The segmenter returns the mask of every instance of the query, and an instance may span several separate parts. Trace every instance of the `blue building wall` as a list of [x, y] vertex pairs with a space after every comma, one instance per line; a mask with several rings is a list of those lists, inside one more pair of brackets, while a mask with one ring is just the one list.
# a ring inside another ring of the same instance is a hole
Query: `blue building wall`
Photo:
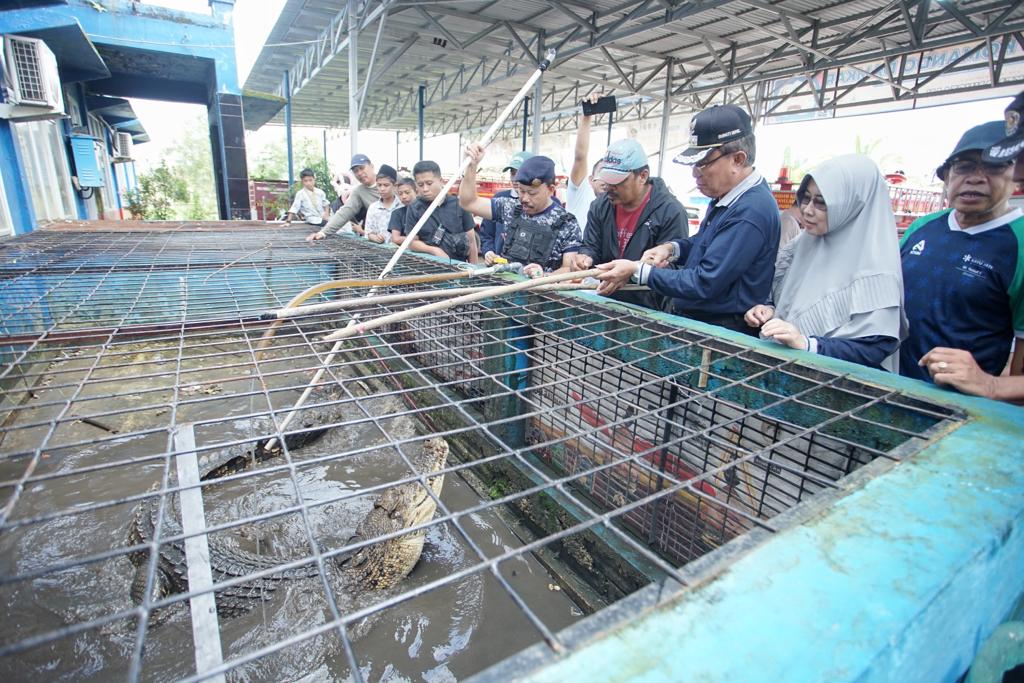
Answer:
[[[81, 121], [88, 121], [87, 93], [127, 97], [137, 97], [202, 104], [208, 107], [211, 143], [221, 218], [248, 219], [250, 212], [242, 119], [231, 13], [235, 0], [209, 0], [213, 15], [198, 15], [125, 0], [69, 0], [64, 4], [0, 10], [0, 33], [42, 38], [57, 56], [63, 86], [72, 83], [79, 97]], [[25, 175], [9, 121], [0, 121], [0, 179], [4, 186], [17, 235], [34, 229], [37, 219], [30, 196], [20, 181]], [[90, 56], [106, 67], [103, 73], [87, 72], [77, 66], [76, 54]], [[91, 205], [76, 192], [76, 206], [79, 219], [88, 219]], [[85, 34], [84, 47], [69, 48], [69, 43]], [[120, 209], [120, 192], [117, 206], [105, 206], [108, 211]], [[118, 183], [116, 168], [110, 174]]]

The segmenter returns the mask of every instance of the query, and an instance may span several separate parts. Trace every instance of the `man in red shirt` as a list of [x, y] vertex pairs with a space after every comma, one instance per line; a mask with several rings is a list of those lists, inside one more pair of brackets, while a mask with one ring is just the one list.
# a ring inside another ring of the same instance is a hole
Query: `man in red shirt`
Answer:
[[[651, 177], [646, 155], [641, 145], [634, 139], [624, 139], [613, 143], [608, 149], [602, 161], [598, 178], [606, 184], [606, 193], [591, 204], [581, 247], [573, 262], [575, 270], [582, 270], [617, 259], [639, 260], [645, 251], [667, 241], [686, 238], [688, 234], [686, 211], [660, 178]], [[656, 309], [661, 309], [662, 300], [650, 292], [617, 292], [612, 298]]]

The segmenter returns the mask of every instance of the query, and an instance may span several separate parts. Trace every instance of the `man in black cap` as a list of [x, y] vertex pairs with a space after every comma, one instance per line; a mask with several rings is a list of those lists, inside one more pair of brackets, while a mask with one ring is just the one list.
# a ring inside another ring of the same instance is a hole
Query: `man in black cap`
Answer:
[[[943, 180], [950, 208], [918, 219], [906, 231], [901, 243], [905, 306], [910, 332], [900, 347], [900, 374], [956, 388], [963, 393], [1013, 402], [1024, 402], [1024, 288], [1024, 213], [1008, 206], [1013, 187], [1012, 153], [987, 159], [984, 153], [1006, 145], [1004, 122], [994, 121], [968, 129], [936, 173]], [[1010, 370], [1004, 374], [1009, 359]]]
[[1024, 91], [1016, 96], [1005, 110], [1004, 114], [1005, 124], [1005, 137], [984, 152], [984, 161], [992, 163], [998, 163], [1010, 160], [1015, 162], [1013, 178], [1018, 187], [1024, 186], [1024, 120]]
[[[369, 158], [363, 154], [356, 154], [351, 161], [350, 168], [356, 178], [357, 184], [345, 204], [338, 209], [331, 217], [324, 228], [309, 235], [307, 241], [321, 240], [328, 236], [336, 233], [351, 222], [362, 223], [365, 218], [368, 207], [380, 198], [380, 194], [376, 186], [376, 172]], [[352, 232], [351, 227], [344, 232]]]
[[[753, 305], [766, 303], [770, 293], [780, 233], [779, 210], [767, 182], [753, 167], [755, 156], [755, 138], [749, 114], [734, 105], [719, 105], [700, 112], [691, 121], [690, 146], [675, 158], [675, 162], [691, 166], [698, 189], [712, 200], [696, 236], [665, 243], [645, 252], [639, 261], [619, 260], [603, 265], [599, 293], [611, 294], [631, 279], [648, 286], [656, 293], [673, 298], [672, 311], [681, 315], [755, 336], [758, 331], [745, 323], [744, 314]], [[673, 263], [678, 264], [674, 270], [666, 267]]]
[[571, 269], [572, 257], [579, 248], [581, 236], [578, 222], [555, 197], [555, 165], [549, 157], [534, 156], [524, 161], [514, 177], [519, 197], [496, 197], [490, 200], [479, 198], [476, 188], [477, 169], [485, 151], [482, 145], [475, 143], [466, 147], [466, 155], [472, 159], [460, 184], [459, 201], [463, 208], [480, 217], [499, 221], [505, 225], [507, 235], [500, 255], [510, 261], [525, 264], [524, 273], [533, 277], [542, 273], [567, 272]]

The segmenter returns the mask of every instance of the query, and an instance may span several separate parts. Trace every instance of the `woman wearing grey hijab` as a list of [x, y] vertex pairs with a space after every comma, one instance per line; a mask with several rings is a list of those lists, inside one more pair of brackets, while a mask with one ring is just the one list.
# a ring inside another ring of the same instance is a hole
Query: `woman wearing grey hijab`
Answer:
[[863, 155], [845, 155], [822, 163], [803, 179], [797, 194], [803, 233], [779, 255], [788, 264], [782, 264], [773, 287], [773, 303], [750, 308], [745, 317], [749, 326], [761, 328], [761, 336], [788, 346], [897, 373], [899, 340], [905, 336], [902, 273], [896, 227], [886, 184], [875, 164]]

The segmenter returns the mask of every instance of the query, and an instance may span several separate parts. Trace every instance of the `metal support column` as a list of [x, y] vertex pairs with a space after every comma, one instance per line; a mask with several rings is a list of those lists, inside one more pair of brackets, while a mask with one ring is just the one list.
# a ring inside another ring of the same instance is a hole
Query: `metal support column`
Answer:
[[418, 94], [418, 117], [419, 139], [419, 152], [418, 161], [423, 160], [424, 156], [424, 149], [425, 127], [424, 121], [426, 85], [420, 84]]
[[348, 0], [347, 20], [349, 25], [348, 32], [348, 81], [349, 103], [349, 120], [351, 155], [355, 156], [358, 152], [359, 109], [358, 88], [358, 37], [359, 31], [358, 0]]
[[295, 181], [294, 174], [293, 144], [292, 131], [291, 104], [290, 79], [289, 72], [285, 70], [283, 78], [283, 86], [285, 97], [284, 117], [285, 121], [288, 174], [289, 193]]
[[327, 131], [326, 127], [323, 131], [323, 159], [325, 170], [329, 172], [328, 154], [327, 145]]
[[607, 146], [611, 146], [612, 136], [612, 131], [614, 120], [615, 112], [610, 112], [608, 115], [607, 138]]
[[[756, 130], [757, 126], [765, 111], [765, 100], [766, 82], [762, 81], [757, 84], [755, 91], [755, 98], [753, 110], [751, 113], [752, 121], [752, 127]], [[835, 112], [833, 110], [833, 117]]]
[[522, 133], [522, 142], [521, 147], [522, 151], [526, 151], [529, 122], [529, 112], [530, 96], [523, 97], [523, 110]]
[[[533, 109], [533, 137], [531, 150], [533, 154], [539, 154], [542, 129], [542, 122], [541, 118], [543, 102], [543, 85], [544, 77], [543, 74], [535, 81], [533, 98], [534, 102]], [[545, 57], [545, 49], [544, 32], [542, 31], [538, 34], [537, 43], [537, 59], [538, 65]]]
[[400, 131], [396, 129], [395, 134], [395, 168], [397, 169], [401, 168], [400, 159]]
[[673, 83], [674, 59], [669, 58], [666, 67], [666, 77], [664, 95], [663, 110], [661, 120], [661, 126], [659, 146], [658, 173], [656, 173], [660, 178], [663, 174], [668, 132], [672, 107], [671, 98]]

